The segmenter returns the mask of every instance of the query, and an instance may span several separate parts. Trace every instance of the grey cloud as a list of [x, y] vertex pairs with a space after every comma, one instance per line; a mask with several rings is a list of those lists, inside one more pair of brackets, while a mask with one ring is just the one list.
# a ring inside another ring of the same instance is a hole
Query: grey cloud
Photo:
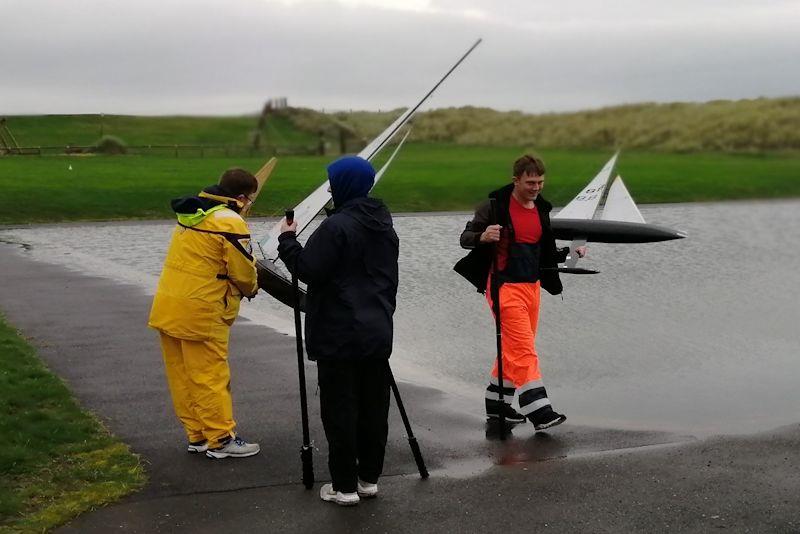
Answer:
[[[0, 55], [0, 113], [32, 112], [181, 113], [230, 114], [256, 111], [267, 97], [287, 96], [291, 104], [330, 109], [389, 109], [408, 104], [422, 94], [479, 35], [486, 41], [435, 96], [432, 106], [471, 105], [538, 111], [577, 109], [634, 101], [700, 100], [797, 94], [800, 83], [800, 69], [796, 69], [798, 2], [738, 2], [736, 8], [722, 1], [656, 3], [648, 1], [605, 2], [601, 11], [595, 2], [556, 3], [515, 0], [492, 2], [436, 0], [433, 14], [382, 9], [350, 8], [331, 2], [305, 2], [292, 5], [255, 0], [180, 2], [18, 1], [0, 3], [0, 19], [5, 21], [0, 46], [16, 53]], [[464, 9], [483, 10], [487, 20], [459, 16]]]

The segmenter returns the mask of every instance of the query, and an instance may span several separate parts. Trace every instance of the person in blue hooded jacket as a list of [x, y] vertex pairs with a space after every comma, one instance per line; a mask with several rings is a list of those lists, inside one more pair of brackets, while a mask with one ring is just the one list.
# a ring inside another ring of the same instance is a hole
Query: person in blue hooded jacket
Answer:
[[370, 163], [356, 156], [344, 156], [327, 167], [334, 209], [302, 247], [296, 238], [296, 222], [289, 224], [284, 221], [279, 238], [279, 255], [290, 271], [307, 284], [306, 317], [306, 349], [309, 359], [317, 362], [322, 422], [329, 445], [329, 466], [332, 483], [323, 485], [320, 492], [321, 499], [343, 505], [357, 504], [360, 498], [377, 496], [377, 482], [382, 470], [388, 430], [387, 418], [390, 399], [390, 384], [388, 360], [392, 351], [393, 322], [398, 284], [399, 240], [394, 230], [390, 212], [382, 201], [367, 196], [374, 182], [375, 172]]

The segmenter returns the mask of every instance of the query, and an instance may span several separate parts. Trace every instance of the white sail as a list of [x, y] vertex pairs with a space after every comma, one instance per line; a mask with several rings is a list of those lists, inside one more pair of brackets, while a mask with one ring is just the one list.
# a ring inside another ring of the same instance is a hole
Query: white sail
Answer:
[[600, 218], [605, 220], [642, 223], [646, 222], [619, 175], [614, 180], [610, 188], [604, 205], [602, 214]]
[[605, 165], [592, 181], [566, 206], [553, 218], [561, 219], [591, 219], [593, 218], [613, 170], [618, 156], [617, 152]]
[[[369, 161], [384, 147], [413, 116], [419, 108], [443, 82], [483, 40], [479, 38], [431, 89], [412, 107], [405, 112], [366, 146], [358, 155]], [[294, 219], [297, 223], [297, 234], [301, 233], [312, 221], [331, 199], [328, 181], [324, 180], [321, 185], [298, 205], [294, 208]], [[281, 222], [275, 224], [266, 237], [258, 242], [259, 247], [265, 259], [273, 261], [278, 259], [277, 251]]]
[[[564, 267], [559, 267], [559, 272], [578, 274], [587, 274], [599, 272], [591, 269], [576, 268], [579, 260], [578, 248], [585, 246], [590, 239], [594, 242], [619, 243], [638, 243], [662, 241], [686, 237], [685, 233], [646, 223], [643, 217], [619, 175], [608, 185], [610, 177], [619, 153], [616, 153], [606, 164], [597, 176], [564, 208], [555, 216], [551, 218], [551, 224], [556, 240], [571, 240], [569, 251], [564, 263]], [[594, 218], [607, 186], [608, 190], [600, 217]]]
[[401, 148], [411, 132], [411, 128], [409, 128], [391, 155], [380, 169], [376, 173], [374, 181], [373, 189], [390, 165]]

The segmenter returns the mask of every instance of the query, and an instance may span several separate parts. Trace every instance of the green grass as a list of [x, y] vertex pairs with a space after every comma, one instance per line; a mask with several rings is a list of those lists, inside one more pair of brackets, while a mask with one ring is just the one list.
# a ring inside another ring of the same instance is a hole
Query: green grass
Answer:
[[[415, 118], [412, 140], [416, 142], [457, 144], [467, 146], [531, 146], [573, 150], [616, 149], [671, 153], [747, 153], [800, 151], [800, 96], [762, 98], [732, 101], [720, 100], [701, 103], [642, 103], [571, 112], [535, 114], [470, 107], [436, 109], [419, 113]], [[253, 116], [221, 117], [76, 115], [9, 116], [7, 124], [21, 146], [88, 146], [105, 134], [117, 136], [130, 146], [163, 145], [201, 145], [249, 146], [259, 117]], [[305, 108], [287, 108], [269, 114], [262, 136], [262, 147], [294, 153], [303, 148], [314, 151], [321, 132], [333, 150], [338, 150], [340, 126], [350, 132], [350, 151], [360, 139], [372, 139], [401, 113], [400, 109], [381, 112], [357, 111], [328, 114]]]
[[[183, 158], [148, 156], [49, 156], [45, 157], [18, 157], [0, 158], [0, 188], [5, 188], [0, 199], [0, 223], [4, 223], [172, 217], [169, 200], [176, 197], [196, 193], [204, 186], [215, 183], [222, 171], [237, 164], [255, 171], [265, 162], [264, 158]], [[267, 205], [276, 211], [298, 195], [298, 190], [307, 190], [324, 175], [324, 160], [320, 158], [304, 158], [288, 157], [279, 161], [279, 174], [264, 195], [270, 202], [260, 202], [259, 207]]]
[[[155, 218], [173, 217], [169, 207], [169, 199], [198, 192], [203, 186], [213, 183], [224, 169], [237, 165], [255, 171], [264, 163], [264, 158], [181, 158], [154, 156], [47, 156], [45, 157], [0, 157], [0, 223], [13, 223]], [[638, 203], [684, 202], [740, 199], [800, 197], [800, 155], [790, 153], [742, 155], [710, 154], [668, 154], [630, 151], [622, 153], [617, 167]], [[509, 181], [511, 162], [526, 150], [520, 148], [411, 143], [403, 149], [375, 191], [395, 212], [418, 211], [470, 210], [488, 191]], [[323, 181], [329, 157], [294, 156], [279, 158], [278, 165], [255, 207], [253, 215], [275, 215], [294, 205]], [[544, 150], [539, 152], [548, 167], [546, 197], [557, 205], [564, 205], [596, 174], [612, 153], [598, 150]]]
[[91, 415], [81, 410], [63, 383], [43, 366], [32, 348], [0, 317], [0, 435], [4, 436], [0, 452], [0, 532], [41, 532], [63, 523], [80, 513], [116, 500], [140, 488], [144, 482], [144, 474], [138, 458], [116, 439]]
[[[617, 168], [637, 203], [687, 202], [740, 199], [800, 197], [800, 155], [663, 154], [631, 151], [621, 153]], [[387, 199], [395, 210], [408, 211], [471, 209], [490, 189], [510, 181], [512, 161], [526, 151], [516, 148], [488, 147], [466, 147], [454, 145], [425, 145], [413, 144], [402, 153], [377, 189], [377, 194]], [[564, 205], [582, 189], [612, 155], [611, 151], [569, 150], [537, 150], [548, 168], [545, 196], [556, 205]]]
[[[257, 116], [225, 117], [149, 116], [101, 115], [43, 115], [39, 116], [9, 116], [7, 124], [19, 145], [25, 147], [50, 146], [89, 146], [104, 134], [118, 137], [130, 146], [155, 145], [250, 145], [252, 132], [257, 128]], [[264, 143], [273, 146], [316, 145], [317, 135], [296, 128], [287, 116], [275, 115], [268, 120], [262, 139]]]

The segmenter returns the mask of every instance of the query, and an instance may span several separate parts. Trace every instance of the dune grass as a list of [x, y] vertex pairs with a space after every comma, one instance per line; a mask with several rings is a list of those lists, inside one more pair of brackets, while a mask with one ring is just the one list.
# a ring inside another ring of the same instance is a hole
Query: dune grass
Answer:
[[[417, 141], [474, 145], [505, 146], [533, 146], [566, 149], [616, 149], [658, 152], [733, 152], [800, 151], [800, 96], [781, 98], [761, 98], [735, 101], [721, 100], [707, 102], [643, 103], [572, 112], [533, 114], [511, 111], [503, 112], [487, 108], [465, 107], [436, 109], [421, 113], [414, 119], [413, 139]], [[363, 112], [335, 113], [336, 119], [364, 137], [372, 138], [400, 113], [396, 110], [392, 112]], [[306, 110], [302, 122], [298, 115], [289, 115], [300, 129], [314, 122]], [[318, 114], [317, 123], [327, 119]]]
[[[471, 146], [530, 146], [577, 150], [617, 149], [653, 152], [728, 152], [756, 153], [800, 150], [800, 96], [762, 98], [731, 101], [721, 100], [706, 102], [642, 103], [571, 112], [534, 114], [470, 107], [434, 109], [419, 113], [414, 120], [413, 141]], [[205, 145], [249, 146], [258, 123], [257, 114], [247, 116], [219, 117], [73, 115], [11, 116], [6, 123], [22, 146], [88, 146], [104, 135], [114, 135], [130, 146], [155, 145]], [[360, 111], [325, 113], [305, 108], [286, 108], [270, 114], [261, 135], [262, 146], [274, 149], [294, 147], [315, 150], [321, 133], [333, 150], [339, 146], [339, 129], [344, 128], [354, 144], [363, 139], [371, 139], [402, 113], [401, 109], [380, 112]]]
[[[185, 158], [129, 155], [125, 156], [57, 156], [0, 158], [0, 223], [9, 224], [82, 220], [151, 219], [173, 217], [168, 205], [171, 198], [196, 193], [201, 187], [213, 183], [224, 169], [237, 165], [255, 171], [264, 163], [265, 158]], [[800, 197], [800, 155], [791, 154], [730, 155], [717, 153], [669, 154], [631, 151], [622, 153], [617, 167], [638, 203], [684, 202], [762, 198]], [[508, 182], [512, 160], [527, 151], [523, 148], [411, 143], [403, 149], [375, 191], [395, 212], [469, 210], [490, 190]], [[292, 156], [280, 158], [277, 167], [255, 207], [253, 215], [275, 215], [294, 205], [324, 180], [326, 166], [334, 157]], [[567, 203], [598, 171], [613, 152], [597, 150], [541, 150], [540, 154], [548, 167], [546, 197], [558, 206]]]
[[80, 409], [64, 384], [43, 366], [32, 348], [0, 317], [0, 433], [4, 438], [0, 458], [0, 532], [42, 532], [67, 521], [80, 513], [119, 499], [141, 487], [145, 478], [138, 457], [109, 433], [96, 418]]
[[516, 112], [500, 112], [492, 109], [468, 107], [433, 110], [420, 116], [415, 125], [414, 139], [418, 141], [445, 142], [469, 145], [479, 144], [496, 146], [511, 145], [525, 145], [566, 149], [615, 149], [657, 152], [700, 153], [704, 152], [753, 153], [768, 151], [800, 151], [800, 97], [789, 98], [718, 101], [702, 103], [636, 104], [576, 112], [533, 115]]

